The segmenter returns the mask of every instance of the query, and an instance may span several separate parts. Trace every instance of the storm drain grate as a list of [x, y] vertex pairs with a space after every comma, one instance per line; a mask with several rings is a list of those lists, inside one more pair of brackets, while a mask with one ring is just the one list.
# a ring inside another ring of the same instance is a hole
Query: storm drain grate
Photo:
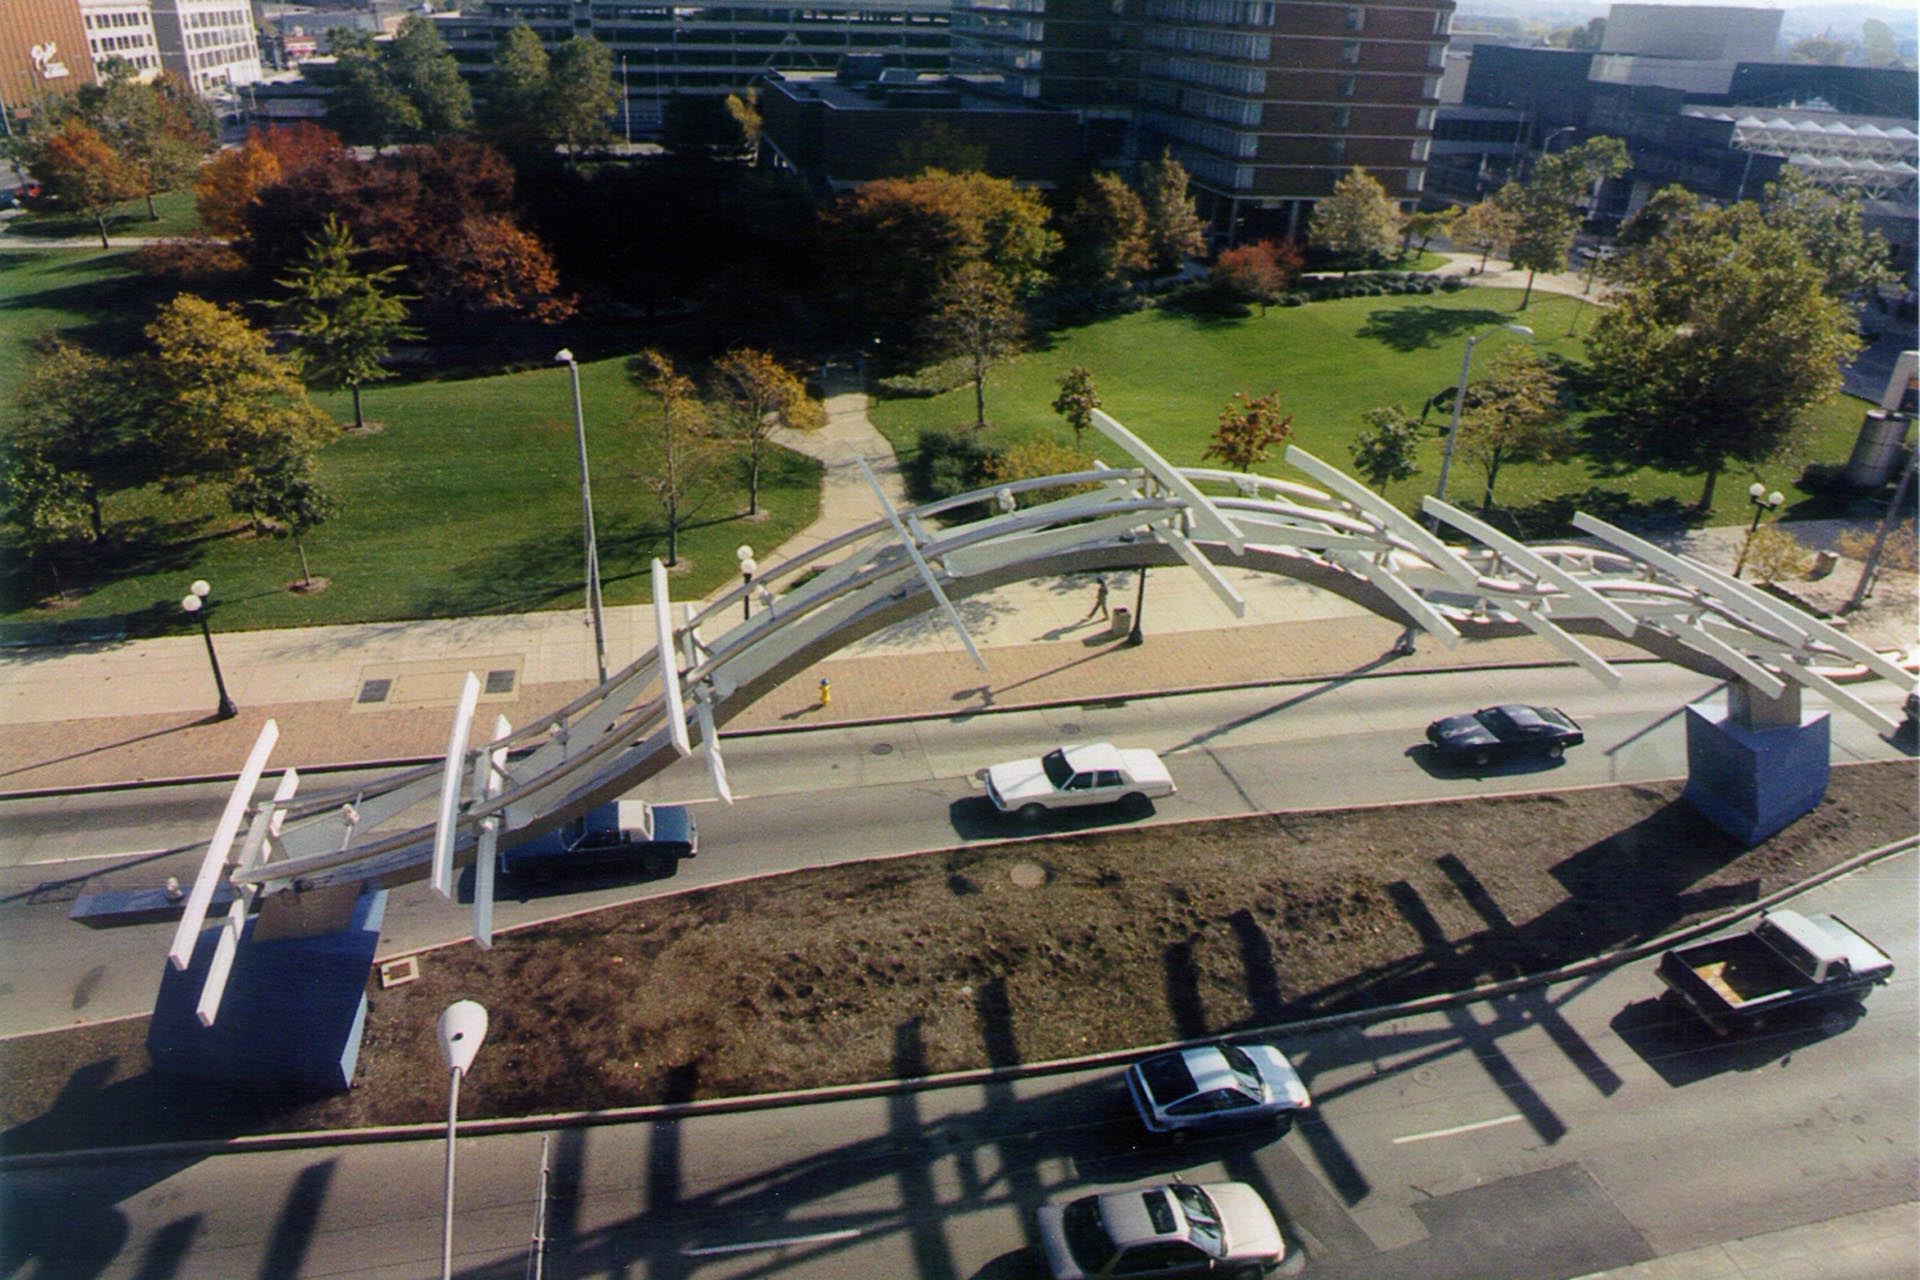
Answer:
[[356, 699], [357, 704], [371, 704], [385, 702], [391, 690], [393, 681], [389, 678], [379, 678], [364, 681]]
[[488, 670], [485, 683], [485, 693], [491, 695], [509, 694], [514, 691], [516, 673], [513, 669]]

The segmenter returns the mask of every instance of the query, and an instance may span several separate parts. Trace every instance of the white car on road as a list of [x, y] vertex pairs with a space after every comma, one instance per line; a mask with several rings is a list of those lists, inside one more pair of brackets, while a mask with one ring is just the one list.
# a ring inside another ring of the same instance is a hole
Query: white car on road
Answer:
[[1152, 798], [1174, 794], [1176, 789], [1164, 764], [1152, 750], [1121, 749], [1106, 743], [1060, 747], [1040, 757], [1017, 760], [989, 767], [985, 774], [987, 794], [998, 811], [1015, 813], [1029, 820], [1038, 818], [1047, 809], [1121, 803], [1138, 812], [1144, 812]]
[[1106, 1277], [1226, 1277], [1232, 1280], [1257, 1280], [1281, 1270], [1297, 1274], [1300, 1263], [1292, 1259], [1271, 1210], [1252, 1187], [1238, 1183], [1192, 1185], [1178, 1183], [1085, 1196], [1067, 1203], [1043, 1206], [1037, 1211], [1041, 1253], [1054, 1280], [1102, 1280]]

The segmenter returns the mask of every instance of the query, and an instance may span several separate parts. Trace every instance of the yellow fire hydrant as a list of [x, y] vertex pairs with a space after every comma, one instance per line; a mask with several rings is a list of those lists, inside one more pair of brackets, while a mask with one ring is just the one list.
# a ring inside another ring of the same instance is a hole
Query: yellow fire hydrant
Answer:
[[831, 700], [831, 688], [830, 679], [822, 678], [819, 682], [819, 707], [824, 708], [829, 707]]

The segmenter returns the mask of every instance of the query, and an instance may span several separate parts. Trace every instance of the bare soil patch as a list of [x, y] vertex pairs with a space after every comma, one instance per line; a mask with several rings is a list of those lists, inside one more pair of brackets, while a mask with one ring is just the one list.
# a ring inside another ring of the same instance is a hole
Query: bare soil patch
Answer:
[[448, 1001], [474, 997], [491, 1009], [489, 1040], [462, 1093], [462, 1117], [502, 1116], [700, 1099], [1037, 1061], [1276, 1024], [1542, 971], [1724, 912], [1919, 828], [1913, 766], [1901, 763], [1836, 768], [1825, 802], [1786, 831], [1750, 851], [1723, 836], [1679, 800], [1680, 783], [1106, 831], [804, 872], [638, 903], [504, 935], [490, 954], [467, 944], [421, 956], [421, 979], [386, 992], [370, 986], [371, 1009], [354, 1089], [331, 1099], [204, 1097], [147, 1073], [144, 1019], [0, 1043], [0, 1150], [25, 1151], [301, 1129], [434, 1122], [444, 1117], [444, 1080], [432, 1024]]

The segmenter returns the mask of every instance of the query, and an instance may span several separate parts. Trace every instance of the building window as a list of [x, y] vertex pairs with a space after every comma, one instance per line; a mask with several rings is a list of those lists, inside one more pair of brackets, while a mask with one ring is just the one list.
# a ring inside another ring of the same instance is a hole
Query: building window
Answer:
[[[1359, 63], [1361, 52], [1361, 43], [1357, 41], [1347, 41], [1342, 46], [1340, 59], [1343, 64], [1353, 65]], [[1436, 52], [1440, 50], [1435, 46]]]

